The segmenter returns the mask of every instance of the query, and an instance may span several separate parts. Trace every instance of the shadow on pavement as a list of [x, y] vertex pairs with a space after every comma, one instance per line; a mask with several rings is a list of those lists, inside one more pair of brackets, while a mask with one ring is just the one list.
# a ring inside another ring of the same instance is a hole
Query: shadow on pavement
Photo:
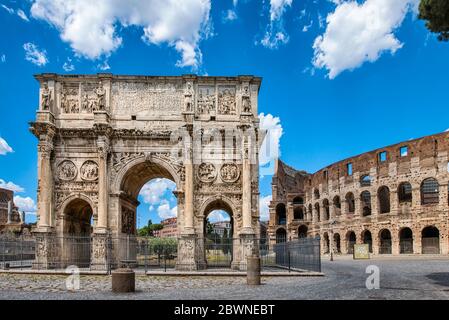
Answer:
[[433, 273], [426, 276], [428, 278], [436, 282], [434, 283], [442, 286], [446, 286], [449, 287], [449, 272], [442, 272], [438, 273]]

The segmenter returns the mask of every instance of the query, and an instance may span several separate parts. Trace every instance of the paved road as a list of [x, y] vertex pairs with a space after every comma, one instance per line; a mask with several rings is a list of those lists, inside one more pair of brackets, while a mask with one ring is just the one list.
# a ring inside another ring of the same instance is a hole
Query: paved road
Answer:
[[[138, 276], [136, 285], [138, 290], [137, 294], [114, 294], [110, 292], [110, 278], [103, 276], [81, 276], [81, 287], [79, 292], [68, 292], [65, 287], [65, 277], [61, 276], [39, 275], [18, 275], [4, 274], [0, 275], [0, 299], [218, 299], [222, 300], [233, 299], [365, 299], [449, 299], [449, 259], [443, 260], [426, 260], [422, 259], [417, 260], [409, 259], [405, 261], [385, 260], [356, 261], [348, 260], [341, 260], [332, 262], [324, 261], [323, 267], [326, 277], [272, 277], [263, 279], [263, 285], [259, 287], [250, 287], [245, 285], [245, 278], [233, 277], [152, 277]], [[375, 265], [379, 267], [380, 273], [380, 290], [368, 290], [364, 284], [368, 275], [365, 268], [370, 265]]]

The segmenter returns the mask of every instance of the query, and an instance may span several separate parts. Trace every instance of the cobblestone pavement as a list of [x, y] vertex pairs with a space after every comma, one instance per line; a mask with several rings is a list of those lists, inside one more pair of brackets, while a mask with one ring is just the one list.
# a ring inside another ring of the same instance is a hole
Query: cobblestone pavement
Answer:
[[[401, 261], [393, 260], [378, 260], [360, 261], [342, 260], [331, 262], [323, 260], [323, 271], [326, 277], [271, 277], [263, 278], [263, 285], [256, 287], [246, 286], [244, 277], [160, 277], [138, 276], [136, 286], [138, 292], [134, 294], [114, 294], [110, 292], [110, 276], [81, 276], [81, 290], [74, 292], [67, 291], [65, 285], [66, 276], [42, 275], [22, 275], [0, 274], [0, 299], [187, 299], [218, 299], [222, 300], [231, 299], [326, 299], [449, 299], [449, 259], [441, 260], [426, 260], [421, 258], [414, 260]], [[377, 265], [380, 270], [380, 290], [367, 290], [365, 284], [368, 275], [365, 268], [370, 265]]]

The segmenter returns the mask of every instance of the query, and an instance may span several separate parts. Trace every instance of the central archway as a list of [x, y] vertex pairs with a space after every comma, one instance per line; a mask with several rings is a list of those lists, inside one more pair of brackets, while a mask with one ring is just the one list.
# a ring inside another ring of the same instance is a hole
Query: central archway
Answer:
[[[117, 264], [120, 265], [125, 261], [135, 261], [139, 263], [141, 245], [140, 244], [142, 239], [138, 237], [138, 230], [137, 211], [140, 204], [139, 198], [144, 192], [144, 198], [157, 197], [157, 189], [147, 188], [151, 183], [158, 182], [171, 181], [175, 186], [172, 192], [177, 196], [178, 186], [178, 178], [169, 165], [154, 157], [141, 157], [128, 164], [122, 171], [118, 179], [120, 183], [116, 188], [118, 187], [118, 191], [113, 199], [114, 203], [115, 213], [111, 216], [115, 218], [111, 224], [113, 231], [113, 237], [112, 241], [113, 253]], [[172, 209], [170, 206], [166, 213], [157, 210], [158, 219], [162, 220], [176, 217], [177, 230], [168, 236], [174, 238], [178, 238], [179, 231], [182, 226], [182, 205], [177, 197]], [[159, 209], [168, 204], [155, 203], [152, 205]], [[151, 246], [148, 242], [148, 250], [152, 250]], [[141, 225], [146, 225], [145, 221]]]

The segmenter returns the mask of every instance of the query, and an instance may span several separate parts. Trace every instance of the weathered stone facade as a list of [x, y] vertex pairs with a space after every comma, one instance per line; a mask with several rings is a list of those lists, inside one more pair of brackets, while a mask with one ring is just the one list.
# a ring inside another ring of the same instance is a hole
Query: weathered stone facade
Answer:
[[[253, 76], [225, 77], [201, 77], [190, 75], [175, 77], [123, 76], [108, 74], [69, 76], [49, 74], [35, 76], [41, 85], [39, 107], [36, 121], [31, 123], [31, 130], [38, 139], [38, 234], [59, 236], [92, 234], [94, 246], [90, 259], [97, 264], [103, 264], [106, 253], [103, 238], [105, 234], [117, 237], [136, 234], [137, 196], [145, 183], [154, 178], [166, 178], [175, 182], [177, 187], [175, 192], [178, 202], [178, 269], [202, 269], [207, 265], [201, 242], [204, 233], [205, 218], [213, 209], [225, 209], [232, 216], [234, 236], [250, 242], [258, 232], [258, 160], [257, 148], [259, 144], [258, 95], [261, 79]], [[245, 263], [245, 252], [234, 250], [233, 267], [238, 268]], [[241, 138], [217, 144], [229, 136], [228, 131], [241, 133]]]
[[[6, 189], [0, 188], [0, 233], [10, 233], [21, 234], [25, 227], [29, 227], [25, 225], [25, 212], [19, 212], [19, 208], [14, 204], [14, 192], [10, 190]], [[28, 228], [25, 230], [28, 232]]]
[[449, 152], [449, 132], [445, 132], [375, 150], [335, 163], [312, 174], [302, 171], [297, 171], [278, 160], [275, 176], [272, 183], [273, 199], [270, 206], [270, 238], [272, 242], [294, 239], [304, 236], [321, 236], [322, 252], [351, 253], [355, 244], [368, 243], [373, 254], [406, 254], [437, 253], [448, 254], [449, 216], [448, 182], [449, 178], [448, 156]]

